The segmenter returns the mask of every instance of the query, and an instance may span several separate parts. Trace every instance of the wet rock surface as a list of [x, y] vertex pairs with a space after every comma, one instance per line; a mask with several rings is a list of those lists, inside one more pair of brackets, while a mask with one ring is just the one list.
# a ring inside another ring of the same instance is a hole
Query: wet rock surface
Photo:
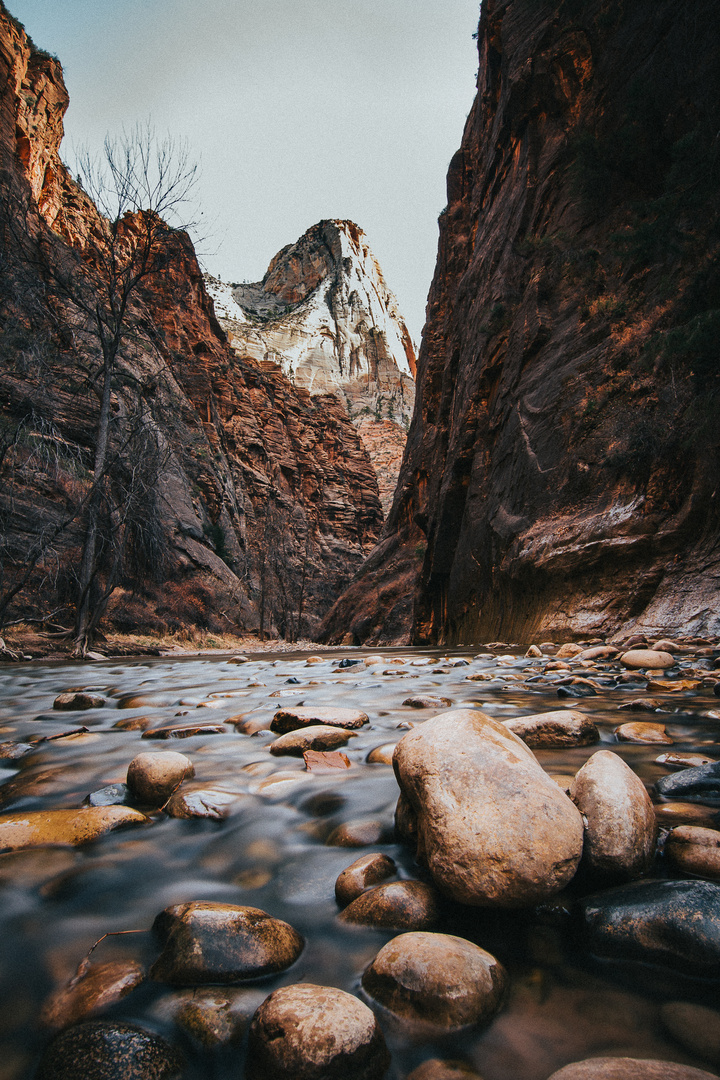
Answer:
[[590, 876], [608, 883], [640, 877], [649, 871], [655, 851], [657, 828], [653, 806], [643, 784], [628, 765], [617, 755], [609, 751], [597, 751], [577, 773], [570, 787], [570, 796], [586, 820], [585, 834], [581, 867]]
[[130, 1024], [95, 1021], [70, 1028], [58, 1035], [45, 1049], [35, 1075], [37, 1080], [76, 1080], [80, 1076], [85, 1080], [179, 1080], [183, 1065], [182, 1056], [159, 1036]]
[[467, 904], [508, 907], [529, 906], [559, 891], [573, 877], [581, 856], [584, 830], [579, 812], [557, 785], [546, 775], [529, 749], [502, 725], [477, 710], [456, 710], [439, 715], [404, 737], [396, 748], [393, 761], [401, 792], [416, 815], [418, 852], [441, 890], [454, 899]]
[[182, 783], [186, 779], [194, 776], [194, 767], [189, 758], [184, 755], [171, 751], [165, 752], [149, 752], [140, 754], [129, 763], [127, 774], [127, 784], [137, 799], [143, 803], [153, 806], [159, 806], [165, 802]]
[[280, 709], [274, 716], [271, 727], [273, 731], [281, 734], [293, 731], [300, 728], [324, 724], [333, 727], [345, 729], [357, 729], [369, 722], [366, 714], [359, 710], [340, 708], [322, 708], [298, 707], [293, 709]]
[[448, 1030], [488, 1022], [500, 1007], [506, 983], [505, 970], [492, 955], [468, 941], [451, 935], [417, 932], [400, 935], [384, 946], [363, 974], [362, 984], [367, 994], [396, 1016]]
[[399, 930], [429, 930], [436, 927], [440, 916], [440, 897], [434, 888], [421, 881], [401, 881], [377, 885], [351, 901], [339, 917], [343, 923], [367, 925]]
[[552, 712], [503, 721], [505, 726], [532, 748], [589, 745], [599, 741], [600, 733], [591, 719], [584, 714], [570, 710], [561, 710]]
[[636, 882], [599, 893], [579, 902], [585, 942], [588, 948], [599, 956], [652, 963], [716, 979], [720, 976], [720, 885], [698, 880], [649, 880]]
[[254, 1016], [250, 1031], [247, 1072], [248, 1080], [348, 1080], [381, 1080], [391, 1060], [380, 1027], [371, 1010], [355, 997], [341, 990], [329, 987], [302, 984], [281, 988], [269, 996]]
[[378, 853], [362, 856], [345, 869], [338, 877], [335, 884], [335, 896], [338, 903], [343, 907], [355, 900], [367, 889], [393, 876], [397, 872], [397, 867], [394, 861], [386, 855]]
[[76, 846], [88, 843], [118, 828], [146, 823], [148, 818], [133, 809], [116, 806], [82, 808], [74, 810], [56, 810], [21, 812], [0, 816], [0, 852], [47, 845], [69, 845]]
[[666, 798], [678, 798], [701, 801], [715, 805], [720, 805], [720, 761], [715, 763], [685, 770], [662, 778], [655, 783], [656, 792]]
[[254, 978], [284, 970], [293, 964], [300, 954], [304, 943], [302, 937], [289, 925], [256, 908], [198, 902], [168, 908], [157, 917], [153, 928], [163, 943], [163, 951], [151, 969], [150, 976], [153, 980], [179, 985], [210, 983], [230, 983]]

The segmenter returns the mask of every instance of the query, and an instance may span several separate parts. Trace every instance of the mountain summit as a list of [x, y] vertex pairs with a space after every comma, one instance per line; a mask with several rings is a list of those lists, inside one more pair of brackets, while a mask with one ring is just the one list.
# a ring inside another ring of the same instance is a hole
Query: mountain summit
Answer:
[[274, 256], [261, 283], [226, 284], [211, 277], [205, 279], [220, 321], [229, 336], [231, 346], [238, 356], [276, 363], [297, 387], [306, 388], [312, 395], [333, 392], [344, 398], [351, 416], [373, 413], [378, 417], [409, 421], [414, 397], [415, 350], [409, 333], [363, 231], [351, 221], [331, 219], [320, 221]]

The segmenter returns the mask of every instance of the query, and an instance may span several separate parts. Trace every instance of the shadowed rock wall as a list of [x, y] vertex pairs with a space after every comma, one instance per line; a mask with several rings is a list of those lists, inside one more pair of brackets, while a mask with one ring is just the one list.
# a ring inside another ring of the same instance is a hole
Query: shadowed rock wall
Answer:
[[333, 640], [350, 628], [358, 641], [449, 642], [616, 633], [632, 627], [653, 632], [720, 632], [718, 479], [720, 294], [718, 132], [720, 12], [715, 4], [601, 0], [484, 0], [480, 21], [478, 93], [448, 175], [448, 205], [441, 216], [438, 258], [418, 365], [417, 403], [392, 512], [379, 546], [326, 621], [325, 634]]

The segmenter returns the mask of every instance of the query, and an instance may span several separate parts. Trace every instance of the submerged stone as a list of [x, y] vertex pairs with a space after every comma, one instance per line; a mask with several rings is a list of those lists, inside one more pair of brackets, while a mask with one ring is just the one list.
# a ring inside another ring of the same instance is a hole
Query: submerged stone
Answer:
[[350, 903], [339, 917], [340, 921], [350, 923], [402, 930], [429, 930], [435, 927], [439, 919], [440, 911], [439, 896], [434, 888], [422, 881], [404, 880], [379, 885], [364, 892]]
[[34, 1080], [135, 1080], [175, 1080], [180, 1077], [184, 1062], [179, 1053], [161, 1037], [131, 1024], [109, 1021], [91, 1021], [65, 1030], [55, 1037], [43, 1052]]
[[51, 1028], [63, 1028], [77, 1023], [93, 1013], [110, 1006], [125, 996], [144, 980], [144, 969], [136, 962], [109, 962], [91, 966], [81, 978], [75, 978], [51, 995], [42, 1008], [40, 1019], [42, 1024]]
[[147, 823], [148, 819], [144, 815], [133, 809], [119, 806], [102, 806], [63, 810], [33, 811], [20, 811], [0, 816], [0, 852], [47, 845], [63, 845], [76, 846], [93, 841], [108, 832], [121, 827], [136, 824]]

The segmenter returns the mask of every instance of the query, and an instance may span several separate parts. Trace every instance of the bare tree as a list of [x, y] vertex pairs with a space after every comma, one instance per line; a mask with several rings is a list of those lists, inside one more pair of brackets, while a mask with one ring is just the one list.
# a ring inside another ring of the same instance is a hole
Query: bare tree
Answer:
[[[150, 534], [139, 524], [150, 502], [162, 452], [132, 363], [142, 352], [156, 351], [158, 337], [145, 288], [168, 270], [180, 233], [195, 224], [187, 218], [197, 178], [197, 166], [189, 160], [187, 147], [168, 138], [158, 140], [150, 126], [138, 127], [114, 140], [107, 139], [99, 156], [81, 151], [73, 167], [80, 185], [95, 204], [101, 216], [88, 222], [88, 234], [75, 246], [67, 245], [41, 221], [27, 186], [3, 182], [1, 215], [4, 244], [0, 256], [11, 258], [19, 276], [31, 279], [46, 317], [73, 356], [74, 374], [82, 375], [83, 394], [97, 401], [93, 431], [88, 432], [91, 462], [81, 494], [51, 531], [40, 532], [29, 553], [30, 570], [43, 559], [60, 532], [82, 530], [81, 554], [75, 568], [75, 621], [73, 633], [75, 655], [86, 655], [112, 592], [117, 586], [127, 549], [137, 558]], [[30, 577], [26, 573], [15, 578], [4, 609]], [[22, 281], [23, 294], [16, 305], [22, 322], [30, 293]], [[135, 382], [134, 393], [123, 393], [121, 385]], [[150, 529], [153, 540], [157, 548], [157, 529]]]
[[106, 139], [102, 154], [93, 158], [86, 151], [79, 155], [76, 167], [78, 180], [103, 217], [103, 229], [90, 234], [81, 263], [52, 274], [52, 285], [81, 315], [80, 330], [99, 347], [101, 362], [93, 382], [99, 405], [93, 469], [94, 490], [88, 506], [82, 554], [77, 583], [78, 590], [74, 634], [75, 655], [84, 656], [114, 586], [115, 574], [111, 573], [102, 593], [96, 589], [102, 550], [100, 527], [103, 514], [112, 521], [113, 503], [108, 468], [112, 420], [111, 402], [120, 356], [130, 337], [136, 342], [141, 323], [137, 309], [138, 294], [148, 279], [167, 270], [173, 235], [192, 226], [183, 214], [192, 198], [197, 178], [197, 165], [190, 162], [187, 147], [167, 138], [159, 142], [148, 125], [114, 140]]

